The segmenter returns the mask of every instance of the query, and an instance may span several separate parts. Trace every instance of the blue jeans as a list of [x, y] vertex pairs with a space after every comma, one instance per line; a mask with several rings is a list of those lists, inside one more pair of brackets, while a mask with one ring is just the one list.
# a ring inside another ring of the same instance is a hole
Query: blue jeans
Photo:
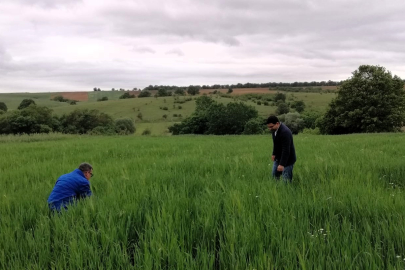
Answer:
[[282, 172], [278, 172], [277, 169], [277, 168], [279, 165], [278, 161], [274, 161], [272, 172], [272, 175], [274, 178], [279, 180], [281, 175], [282, 180], [286, 182], [291, 182], [293, 177], [293, 170], [294, 164], [284, 167], [284, 169]]

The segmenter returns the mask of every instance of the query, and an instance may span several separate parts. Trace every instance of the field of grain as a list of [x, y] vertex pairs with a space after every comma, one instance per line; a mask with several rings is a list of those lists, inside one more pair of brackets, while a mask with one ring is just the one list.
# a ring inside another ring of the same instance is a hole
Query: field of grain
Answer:
[[[194, 136], [150, 137], [116, 136], [108, 137], [54, 135], [0, 136], [0, 254], [0, 269], [403, 269], [405, 265], [405, 201], [403, 190], [405, 183], [405, 154], [404, 134], [376, 134], [337, 136], [322, 136], [300, 135], [294, 137], [298, 159], [294, 169], [294, 182], [287, 185], [273, 180], [270, 176], [271, 136]], [[58, 176], [73, 170], [84, 160], [94, 165], [94, 176], [91, 180], [93, 197], [79, 203], [60, 215], [49, 215], [46, 201]]]

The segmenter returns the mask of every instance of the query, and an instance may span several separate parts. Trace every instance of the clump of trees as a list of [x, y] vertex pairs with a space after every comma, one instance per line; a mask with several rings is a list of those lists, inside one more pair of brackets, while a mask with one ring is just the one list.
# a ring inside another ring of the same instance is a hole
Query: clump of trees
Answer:
[[[217, 102], [207, 96], [202, 96], [196, 99], [196, 108], [192, 115], [184, 119], [181, 123], [177, 123], [170, 127], [169, 130], [173, 135], [186, 134], [211, 134], [216, 135], [237, 134], [241, 134], [244, 132], [246, 124], [252, 119], [258, 118], [258, 112], [253, 106], [247, 105], [241, 102], [231, 102], [226, 105]], [[258, 126], [262, 127], [264, 124], [264, 120], [255, 122]], [[256, 130], [255, 128], [251, 127], [253, 123], [249, 123], [249, 130]], [[247, 131], [247, 133], [252, 131]]]
[[151, 92], [150, 92], [146, 90], [143, 90], [139, 93], [138, 98], [149, 97], [152, 95]]
[[133, 134], [135, 130], [134, 122], [130, 119], [121, 119], [115, 120], [107, 114], [94, 110], [76, 110], [60, 117], [52, 115], [52, 109], [42, 106], [32, 104], [27, 107], [0, 115], [0, 134], [26, 134], [41, 133], [60, 132], [70, 134], [129, 134]]
[[107, 96], [103, 96], [103, 97], [96, 100], [98, 101], [100, 102], [101, 101], [108, 101], [108, 97]]
[[131, 95], [129, 92], [125, 92], [124, 94], [119, 97], [119, 99], [124, 99], [135, 98], [135, 95]]
[[56, 96], [52, 99], [50, 100], [61, 102], [65, 102], [70, 104], [71, 105], [76, 105], [77, 101], [75, 100], [65, 99], [63, 96], [59, 95], [60, 96]]
[[31, 99], [23, 99], [21, 103], [19, 104], [18, 109], [19, 110], [21, 110], [30, 106], [31, 105], [36, 105], [35, 101]]
[[394, 76], [382, 66], [363, 65], [353, 72], [351, 78], [343, 82], [339, 90], [336, 98], [331, 102], [327, 111], [323, 118], [319, 122], [319, 127], [322, 134], [342, 134], [372, 132], [390, 132], [399, 131], [404, 124], [405, 120], [405, 99], [404, 82], [398, 76]]

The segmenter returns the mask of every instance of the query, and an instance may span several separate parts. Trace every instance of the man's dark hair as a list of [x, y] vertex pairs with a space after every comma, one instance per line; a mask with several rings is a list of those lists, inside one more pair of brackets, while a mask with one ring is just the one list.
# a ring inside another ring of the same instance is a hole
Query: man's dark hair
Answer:
[[81, 163], [78, 169], [82, 171], [83, 172], [90, 171], [94, 168], [88, 163]]
[[272, 115], [270, 116], [269, 116], [266, 122], [266, 124], [271, 124], [269, 123], [274, 124], [275, 124], [279, 122], [279, 120], [276, 116]]

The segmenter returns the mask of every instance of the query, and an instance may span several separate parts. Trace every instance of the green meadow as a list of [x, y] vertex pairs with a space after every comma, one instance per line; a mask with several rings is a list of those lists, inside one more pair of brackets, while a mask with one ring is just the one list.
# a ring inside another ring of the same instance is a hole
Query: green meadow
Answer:
[[[0, 136], [0, 269], [405, 269], [405, 201], [403, 189], [405, 182], [405, 133], [336, 136], [294, 135], [298, 160], [294, 169], [294, 180], [292, 185], [270, 179], [272, 138], [268, 135], [254, 136], [113, 136], [107, 137], [62, 135]], [[59, 215], [50, 215], [46, 201], [58, 176], [73, 170], [84, 160], [94, 165], [94, 177], [90, 180], [94, 195]]]

